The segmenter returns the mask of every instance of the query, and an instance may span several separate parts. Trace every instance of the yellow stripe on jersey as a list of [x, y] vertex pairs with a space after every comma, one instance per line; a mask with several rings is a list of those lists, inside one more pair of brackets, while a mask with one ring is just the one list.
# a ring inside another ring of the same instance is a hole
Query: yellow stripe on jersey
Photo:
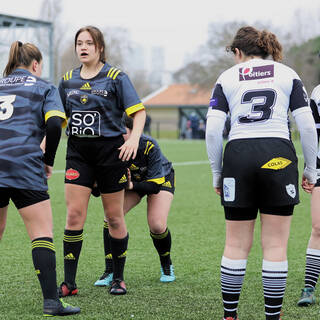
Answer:
[[157, 184], [163, 184], [165, 181], [165, 177], [160, 177], [162, 178], [149, 179], [145, 181], [149, 182], [153, 182]]
[[133, 114], [138, 111], [143, 110], [145, 109], [144, 105], [141, 103], [139, 103], [130, 107], [125, 110], [126, 114], [129, 116]]
[[122, 70], [119, 70], [114, 74], [113, 79], [114, 81], [118, 75], [121, 71]]
[[64, 81], [70, 80], [72, 77], [72, 75], [73, 69], [72, 69], [66, 73], [63, 77]]
[[114, 67], [111, 67], [108, 72], [107, 75], [107, 77], [112, 78], [114, 81], [118, 75], [121, 71], [121, 70]]
[[108, 72], [107, 77], [109, 77], [111, 72], [113, 71], [114, 67], [111, 67]]
[[67, 118], [65, 113], [58, 110], [50, 110], [52, 111], [48, 111], [45, 115], [45, 121], [46, 123], [48, 119], [54, 116], [56, 116], [60, 117], [64, 120], [62, 124], [62, 128], [66, 127], [67, 123]]

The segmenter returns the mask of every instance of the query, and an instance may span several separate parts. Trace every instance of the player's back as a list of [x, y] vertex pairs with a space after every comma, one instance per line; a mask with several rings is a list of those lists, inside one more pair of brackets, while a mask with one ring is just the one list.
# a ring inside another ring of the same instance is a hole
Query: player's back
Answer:
[[[293, 101], [293, 91], [296, 85], [302, 87], [301, 81], [295, 71], [288, 67], [280, 63], [270, 60], [256, 59], [252, 59], [234, 66], [226, 71], [219, 77], [218, 82], [222, 87], [223, 92], [228, 102], [229, 108], [231, 115], [231, 130], [229, 136], [229, 140], [245, 138], [274, 137], [289, 139], [288, 118], [288, 109], [291, 105]], [[307, 95], [305, 92], [306, 104], [308, 104], [307, 99]]]

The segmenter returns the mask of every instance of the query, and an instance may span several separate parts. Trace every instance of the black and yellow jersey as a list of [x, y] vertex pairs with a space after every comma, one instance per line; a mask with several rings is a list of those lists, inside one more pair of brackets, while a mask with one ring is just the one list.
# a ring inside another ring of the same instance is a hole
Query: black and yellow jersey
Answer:
[[151, 137], [142, 134], [140, 138], [139, 145], [136, 157], [131, 163], [129, 168], [131, 173], [131, 178], [133, 182], [153, 182], [160, 185], [165, 182], [165, 176], [171, 172], [172, 168], [172, 163], [168, 161], [166, 157], [162, 153], [160, 148], [156, 140]]
[[94, 77], [90, 79], [82, 79], [80, 73], [81, 67], [70, 71], [65, 74], [60, 82], [59, 89], [60, 94], [67, 116], [69, 119], [67, 133], [69, 135], [82, 136], [93, 136], [116, 137], [126, 132], [121, 120], [124, 110], [129, 116], [144, 108], [130, 80], [126, 74], [120, 70], [111, 66], [106, 63], [98, 74]]

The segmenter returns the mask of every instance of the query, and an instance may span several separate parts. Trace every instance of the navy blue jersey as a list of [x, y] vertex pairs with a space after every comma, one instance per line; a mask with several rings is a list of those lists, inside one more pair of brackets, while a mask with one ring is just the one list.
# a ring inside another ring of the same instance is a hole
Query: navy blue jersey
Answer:
[[126, 74], [106, 63], [98, 74], [94, 77], [90, 79], [82, 79], [80, 75], [81, 67], [66, 73], [60, 83], [59, 90], [65, 109], [68, 119], [69, 117], [67, 134], [78, 136], [95, 136], [114, 137], [125, 133], [126, 131], [121, 119], [124, 111], [130, 115], [144, 108], [131, 82]]
[[168, 161], [166, 157], [162, 153], [160, 148], [156, 140], [150, 137], [143, 134], [140, 139], [137, 154], [135, 159], [131, 163], [130, 168], [131, 174], [131, 178], [133, 182], [151, 181], [160, 184], [165, 182], [165, 177], [171, 172], [172, 168], [172, 163]]
[[43, 80], [33, 75], [28, 71], [24, 69], [17, 69], [8, 76], [0, 80], [0, 187], [10, 187], [20, 189], [47, 191], [47, 186], [46, 177], [44, 169], [43, 157], [43, 153], [40, 148], [40, 144], [45, 134], [45, 123], [51, 116], [58, 116], [66, 120], [66, 118], [60, 97], [58, 91], [54, 86]]

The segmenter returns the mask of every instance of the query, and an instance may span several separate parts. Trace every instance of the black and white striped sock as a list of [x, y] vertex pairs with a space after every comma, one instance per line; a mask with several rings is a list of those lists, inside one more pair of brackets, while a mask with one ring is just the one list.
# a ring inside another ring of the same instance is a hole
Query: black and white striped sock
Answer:
[[310, 287], [315, 288], [316, 285], [319, 277], [320, 271], [320, 250], [316, 249], [307, 248], [306, 257], [305, 279], [305, 287]]
[[223, 256], [221, 263], [221, 287], [224, 309], [224, 318], [231, 317], [237, 318], [237, 309], [240, 295], [243, 281], [246, 269], [247, 260], [235, 260], [227, 258]]
[[280, 316], [281, 309], [286, 286], [286, 282], [288, 270], [288, 261], [275, 262], [263, 260], [262, 269], [262, 277], [264, 293], [265, 305], [265, 314], [267, 320], [279, 320]]

